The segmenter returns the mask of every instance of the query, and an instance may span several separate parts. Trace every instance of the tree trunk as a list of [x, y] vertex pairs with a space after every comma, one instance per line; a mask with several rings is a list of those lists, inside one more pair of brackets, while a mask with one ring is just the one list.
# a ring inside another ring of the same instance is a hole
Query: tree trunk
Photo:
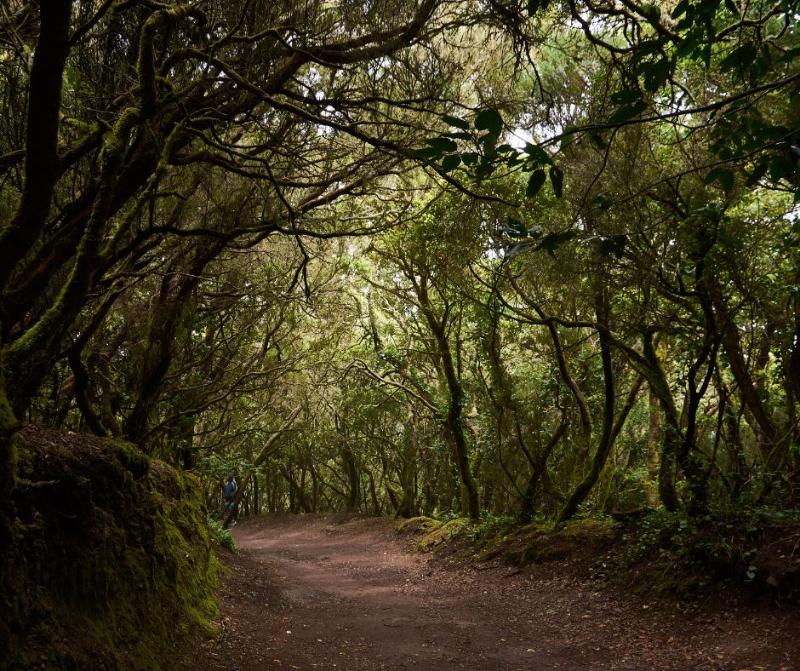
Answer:
[[603, 373], [604, 387], [604, 402], [603, 423], [600, 439], [592, 461], [590, 471], [575, 489], [563, 507], [557, 519], [555, 527], [559, 527], [574, 516], [579, 506], [586, 498], [597, 481], [613, 446], [615, 403], [616, 397], [610, 341], [608, 335], [608, 309], [607, 302], [603, 289], [598, 289], [595, 308], [598, 322], [605, 327], [598, 332]]
[[58, 137], [64, 67], [69, 51], [69, 32], [73, 0], [54, 0], [39, 3], [40, 29], [31, 67], [27, 107], [25, 149], [25, 174], [21, 199], [13, 218], [0, 232], [0, 287], [5, 288], [18, 262], [35, 243], [48, 217], [59, 167], [58, 154]]
[[15, 441], [15, 433], [19, 429], [19, 425], [6, 396], [3, 375], [2, 351], [0, 353], [0, 587], [5, 587], [5, 570], [4, 561], [9, 555], [7, 550], [12, 541], [13, 504], [11, 498], [11, 494], [16, 484], [17, 456]]
[[360, 474], [353, 454], [349, 447], [344, 447], [341, 451], [342, 458], [348, 483], [347, 498], [346, 505], [349, 510], [358, 510], [360, 506], [361, 492]]
[[658, 405], [658, 401], [652, 390], [648, 384], [648, 406], [649, 414], [646, 461], [647, 465], [648, 479], [646, 490], [649, 505], [654, 506], [657, 504], [658, 500], [659, 456], [659, 452], [658, 447], [661, 434], [661, 413]]

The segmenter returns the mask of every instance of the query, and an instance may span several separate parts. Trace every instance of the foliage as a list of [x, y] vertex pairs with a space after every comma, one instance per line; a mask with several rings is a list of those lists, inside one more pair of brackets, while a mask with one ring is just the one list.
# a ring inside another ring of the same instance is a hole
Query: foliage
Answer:
[[777, 600], [795, 601], [800, 595], [800, 572], [792, 556], [792, 547], [799, 537], [798, 516], [766, 510], [750, 509], [743, 511], [718, 511], [701, 519], [688, 519], [681, 515], [654, 511], [642, 518], [640, 522], [628, 528], [622, 538], [621, 550], [614, 558], [618, 570], [628, 574], [639, 590], [657, 594], [690, 598], [703, 597], [732, 584], [747, 588], [754, 592], [765, 592]]
[[[340, 511], [453, 521], [469, 516], [476, 539], [503, 533], [512, 518], [541, 525], [531, 535], [565, 534], [575, 516], [583, 523], [652, 510], [695, 526], [708, 516], [757, 509], [777, 514], [797, 508], [800, 497], [800, 297], [798, 186], [798, 45], [797, 2], [554, 3], [381, 0], [372, 4], [191, 1], [175, 5], [95, 2], [17, 3], [0, 20], [0, 174], [0, 541], [9, 546], [19, 420], [132, 441], [146, 454], [201, 476], [208, 509], [222, 511], [222, 481], [236, 474], [238, 513]], [[688, 535], [693, 550], [704, 542], [699, 531]]]
[[221, 546], [226, 548], [231, 552], [235, 552], [237, 551], [234, 539], [230, 529], [225, 528], [217, 518], [209, 516], [207, 519], [207, 523], [212, 539]]

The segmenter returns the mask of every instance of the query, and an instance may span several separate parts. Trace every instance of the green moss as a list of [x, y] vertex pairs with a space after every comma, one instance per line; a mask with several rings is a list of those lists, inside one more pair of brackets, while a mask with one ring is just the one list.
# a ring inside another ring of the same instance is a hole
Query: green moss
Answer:
[[557, 560], [575, 556], [580, 557], [600, 550], [612, 544], [618, 536], [618, 531], [612, 519], [572, 519], [556, 530], [544, 523], [532, 523], [522, 528], [512, 537], [503, 554], [512, 563], [523, 565]]
[[442, 545], [463, 533], [471, 527], [472, 523], [468, 518], [455, 518], [430, 529], [417, 543], [417, 547], [421, 550], [429, 550], [437, 546]]
[[442, 522], [433, 518], [422, 516], [418, 516], [404, 520], [398, 524], [396, 528], [399, 533], [412, 533], [416, 534], [421, 533], [426, 533], [442, 525]]
[[210, 634], [217, 608], [213, 595], [220, 568], [212, 551], [199, 482], [193, 477], [147, 457], [130, 444], [97, 438], [26, 429], [22, 434], [21, 479], [16, 502], [20, 517], [17, 548], [15, 609], [17, 616], [10, 629], [9, 642], [19, 667], [28, 665], [46, 669], [79, 668], [155, 671], [169, 667], [170, 652], [181, 638], [199, 629]]
[[615, 533], [615, 524], [614, 520], [603, 518], [598, 519], [592, 518], [574, 519], [568, 522], [558, 531], [553, 533], [568, 538], [577, 538], [597, 540], [598, 539], [610, 539], [614, 537]]
[[133, 474], [134, 478], [139, 479], [148, 474], [150, 467], [150, 460], [148, 456], [134, 445], [125, 441], [120, 440], [110, 441], [110, 442], [120, 463]]
[[[0, 357], [0, 496], [3, 500], [0, 504], [4, 506], [15, 482], [18, 457], [16, 442], [14, 434], [18, 423], [3, 387], [2, 361]], [[5, 511], [0, 509], [0, 515], [4, 515]]]

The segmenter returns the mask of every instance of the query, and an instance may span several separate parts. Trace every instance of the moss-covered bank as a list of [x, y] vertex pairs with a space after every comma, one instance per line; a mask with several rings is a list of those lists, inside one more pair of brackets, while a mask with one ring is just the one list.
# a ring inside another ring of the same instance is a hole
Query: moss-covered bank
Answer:
[[217, 608], [212, 594], [219, 568], [210, 545], [199, 484], [193, 477], [146, 457], [128, 443], [27, 427], [20, 434], [19, 482], [14, 494], [16, 513], [9, 585], [3, 597], [0, 637], [0, 669], [30, 669], [155, 670], [172, 668], [170, 653], [181, 639], [199, 627], [207, 627]]
[[416, 537], [415, 545], [419, 550], [461, 554], [466, 558], [480, 562], [499, 560], [518, 567], [561, 561], [580, 574], [607, 578], [638, 594], [675, 600], [692, 600], [736, 592], [750, 597], [765, 598], [779, 605], [800, 605], [800, 512], [788, 511], [751, 510], [747, 515], [722, 511], [695, 519], [664, 511], [643, 510], [633, 514], [619, 514], [614, 518], [574, 519], [557, 529], [545, 521], [521, 525], [512, 518], [487, 518], [478, 523], [462, 518], [446, 520], [418, 517], [403, 521], [397, 527], [398, 532]]

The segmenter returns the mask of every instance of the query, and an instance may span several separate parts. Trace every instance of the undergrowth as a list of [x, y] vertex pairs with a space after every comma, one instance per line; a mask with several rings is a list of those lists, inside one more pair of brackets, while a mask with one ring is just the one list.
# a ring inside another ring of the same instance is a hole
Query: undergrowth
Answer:
[[517, 566], [567, 560], [589, 574], [617, 582], [637, 593], [675, 600], [697, 600], [730, 588], [765, 596], [779, 603], [800, 601], [800, 512], [759, 510], [734, 513], [722, 510], [693, 518], [660, 510], [645, 510], [618, 520], [611, 517], [585, 517], [572, 520], [556, 531], [548, 520], [540, 519], [523, 524], [512, 516], [485, 515], [477, 522], [450, 516], [446, 519], [420, 517], [406, 520], [398, 529], [418, 535], [417, 548], [424, 551], [442, 549], [456, 542], [464, 545], [463, 554], [476, 561], [500, 560]]
[[207, 524], [213, 541], [232, 552], [237, 552], [234, 538], [230, 530], [225, 528], [222, 523], [216, 518], [212, 516], [207, 516]]
[[694, 518], [661, 510], [650, 512], [634, 525], [626, 528], [612, 558], [615, 568], [627, 576], [636, 591], [681, 598], [702, 598], [729, 587], [743, 588], [752, 594], [763, 594], [779, 602], [797, 602], [800, 598], [800, 513], [753, 509], [734, 513], [722, 510]]

